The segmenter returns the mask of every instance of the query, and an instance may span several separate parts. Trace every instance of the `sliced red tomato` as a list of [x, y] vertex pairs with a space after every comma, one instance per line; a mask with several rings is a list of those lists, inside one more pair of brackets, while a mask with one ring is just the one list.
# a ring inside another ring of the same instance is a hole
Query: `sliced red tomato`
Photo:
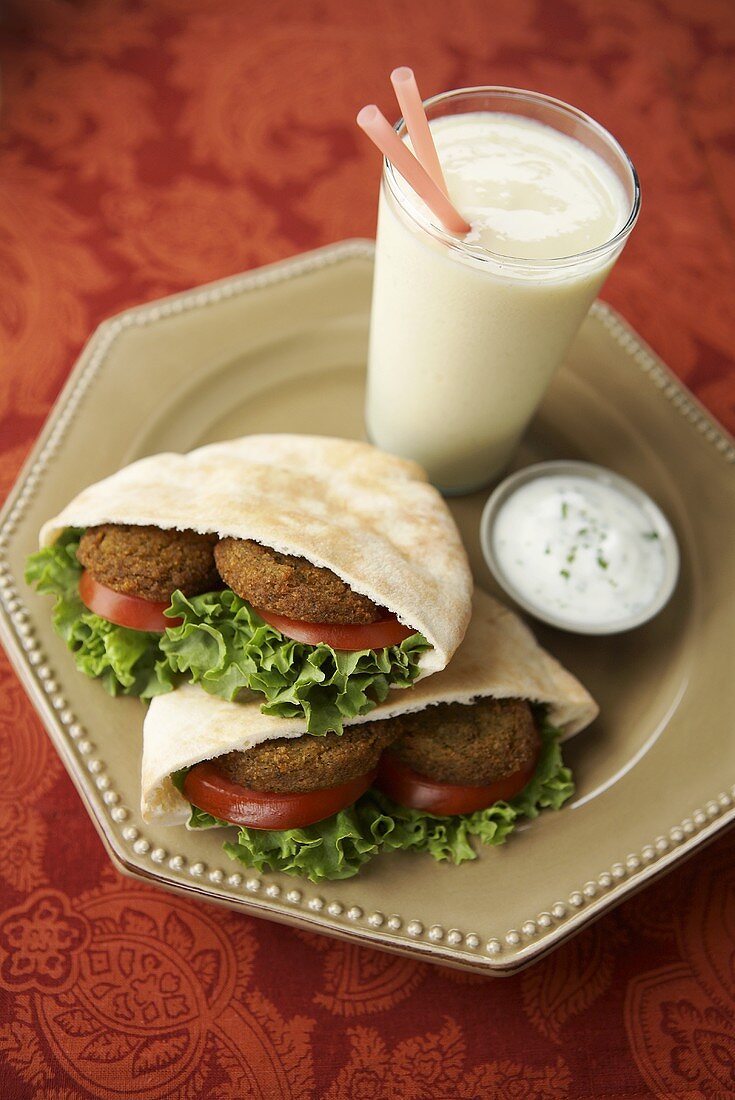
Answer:
[[378, 649], [399, 644], [414, 633], [414, 630], [401, 624], [393, 613], [386, 612], [384, 617], [377, 621], [369, 624], [332, 624], [314, 623], [291, 619], [260, 608], [254, 608], [257, 614], [266, 622], [285, 636], [294, 640], [312, 645], [317, 645], [322, 642], [337, 650], [356, 651], [367, 649]]
[[233, 782], [218, 769], [215, 763], [203, 762], [190, 770], [184, 780], [183, 791], [188, 800], [200, 809], [224, 821], [259, 829], [275, 830], [305, 827], [325, 819], [354, 803], [372, 783], [375, 776], [374, 770], [332, 788], [307, 792], [287, 793], [258, 791]]
[[88, 570], [83, 570], [79, 582], [79, 594], [82, 601], [89, 610], [117, 625], [140, 631], [162, 632], [168, 627], [179, 625], [183, 620], [165, 617], [164, 612], [170, 605], [170, 601], [157, 602], [117, 592], [97, 581]]
[[486, 808], [498, 801], [510, 799], [520, 792], [533, 775], [536, 767], [536, 759], [527, 767], [491, 784], [480, 786], [456, 785], [433, 780], [417, 772], [389, 750], [382, 754], [375, 786], [401, 805], [441, 816], [469, 813]]

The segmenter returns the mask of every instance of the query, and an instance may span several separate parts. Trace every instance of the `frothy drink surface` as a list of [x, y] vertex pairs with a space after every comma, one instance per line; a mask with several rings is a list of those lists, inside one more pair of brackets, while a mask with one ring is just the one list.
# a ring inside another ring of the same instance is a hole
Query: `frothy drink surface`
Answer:
[[598, 155], [575, 140], [539, 122], [516, 115], [488, 112], [475, 112], [432, 120], [431, 127], [451, 199], [473, 227], [465, 240], [510, 257], [548, 259], [580, 254], [609, 240], [623, 226], [627, 212], [626, 198], [618, 178]]

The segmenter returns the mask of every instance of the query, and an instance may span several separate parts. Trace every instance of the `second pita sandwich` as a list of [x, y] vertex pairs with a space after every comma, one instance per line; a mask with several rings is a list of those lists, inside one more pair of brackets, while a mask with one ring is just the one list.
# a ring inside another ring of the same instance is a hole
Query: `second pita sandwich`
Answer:
[[421, 851], [458, 863], [475, 857], [472, 837], [490, 845], [504, 842], [519, 817], [535, 817], [543, 807], [559, 808], [573, 791], [571, 775], [562, 763], [560, 741], [584, 728], [597, 714], [596, 704], [579, 682], [536, 643], [531, 633], [513, 613], [482, 592], [476, 590], [473, 617], [464, 640], [448, 669], [405, 692], [394, 693], [368, 716], [350, 720], [341, 737], [314, 738], [307, 733], [303, 721], [277, 722], [249, 702], [233, 703], [208, 697], [194, 685], [153, 700], [145, 721], [142, 773], [142, 809], [145, 820], [200, 828], [238, 825], [239, 834], [225, 843], [226, 852], [245, 865], [318, 879], [351, 877], [379, 851], [394, 849]]

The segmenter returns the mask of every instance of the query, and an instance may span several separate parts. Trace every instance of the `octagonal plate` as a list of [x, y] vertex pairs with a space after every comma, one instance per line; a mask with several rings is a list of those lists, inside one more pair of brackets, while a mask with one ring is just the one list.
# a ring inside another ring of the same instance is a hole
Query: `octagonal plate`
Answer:
[[[135, 699], [110, 699], [99, 685], [77, 674], [64, 644], [51, 632], [49, 601], [27, 590], [22, 579], [24, 557], [35, 548], [39, 526], [83, 486], [144, 455], [161, 450], [184, 451], [208, 442], [257, 431], [293, 431], [361, 437], [364, 375], [373, 245], [354, 240], [124, 313], [100, 326], [81, 355], [4, 509], [0, 549], [0, 629], [12, 660], [116, 865], [133, 875], [244, 911], [451, 965], [492, 973], [512, 972], [547, 951], [722, 829], [734, 819], [735, 744], [730, 731], [735, 702], [731, 639], [735, 590], [735, 559], [725, 549], [735, 545], [735, 451], [732, 442], [610, 308], [596, 304], [543, 404], [514, 465], [556, 457], [578, 458], [609, 466], [638, 483], [658, 501], [674, 524], [682, 551], [682, 575], [673, 601], [655, 621], [627, 635], [584, 639], [537, 626], [542, 642], [579, 676], [601, 702], [601, 718], [567, 747], [579, 789], [571, 804], [519, 829], [504, 848], [483, 850], [478, 861], [457, 867], [436, 864], [427, 856], [396, 854], [375, 858], [355, 880], [317, 885], [276, 874], [258, 875], [230, 862], [221, 849], [221, 833], [143, 825], [138, 808], [143, 705]], [[478, 546], [483, 493], [451, 502], [480, 585], [494, 589]]]

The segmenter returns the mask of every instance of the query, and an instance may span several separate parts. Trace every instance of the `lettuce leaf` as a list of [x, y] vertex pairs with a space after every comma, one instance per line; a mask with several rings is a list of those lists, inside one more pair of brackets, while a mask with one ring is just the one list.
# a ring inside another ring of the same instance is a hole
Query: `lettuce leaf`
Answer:
[[[264, 830], [241, 828], [236, 842], [224, 841], [223, 848], [230, 857], [258, 870], [276, 869], [292, 875], [304, 875], [313, 881], [342, 879], [354, 876], [361, 866], [380, 850], [386, 833], [392, 828], [390, 817], [381, 813], [375, 800], [370, 797], [374, 792], [370, 792], [354, 805], [315, 825], [292, 830]], [[191, 804], [191, 814], [186, 826], [191, 829], [204, 829], [223, 826], [232, 828], [230, 824]], [[188, 768], [171, 775], [175, 784], [181, 791]]]
[[159, 650], [159, 635], [120, 627], [94, 614], [85, 607], [78, 595], [78, 583], [82, 568], [75, 555], [82, 531], [69, 529], [53, 545], [29, 556], [24, 579], [41, 593], [53, 594], [56, 598], [52, 615], [54, 629], [62, 637], [73, 654], [77, 669], [89, 677], [99, 678], [107, 691], [113, 695], [123, 694], [149, 698], [172, 690], [174, 683], [173, 672]]
[[[498, 802], [486, 809], [472, 814], [441, 817], [400, 806], [372, 788], [353, 806], [324, 821], [303, 829], [269, 831], [240, 827], [236, 842], [226, 841], [223, 848], [231, 858], [260, 871], [268, 869], [305, 877], [314, 882], [354, 877], [366, 862], [382, 851], [403, 851], [426, 852], [438, 861], [448, 860], [455, 864], [478, 858], [473, 838], [485, 845], [495, 846], [504, 843], [520, 818], [536, 818], [542, 808], [559, 809], [575, 790], [570, 770], [563, 765], [558, 730], [542, 719], [541, 728], [542, 748], [536, 772], [525, 788], [510, 802]], [[229, 825], [192, 806], [189, 828], [208, 828]]]
[[291, 640], [264, 622], [245, 601], [229, 589], [187, 599], [181, 592], [174, 593], [167, 615], [183, 619], [181, 625], [169, 628], [160, 644], [172, 670], [199, 684], [208, 692], [232, 701], [243, 688], [265, 695], [264, 713], [290, 718], [303, 716], [310, 734], [322, 735], [330, 731], [342, 732], [343, 719], [365, 714], [386, 697], [391, 687], [410, 687], [417, 675], [420, 654], [430, 646], [421, 634], [414, 634], [397, 646], [356, 652], [336, 651], [324, 643], [314, 646]]
[[288, 874], [308, 877], [313, 882], [324, 880], [339, 880], [353, 877], [361, 867], [381, 850], [386, 835], [392, 828], [391, 817], [380, 812], [370, 797], [363, 797], [353, 806], [334, 815], [325, 821], [303, 829], [276, 831], [241, 829], [236, 843], [225, 842], [223, 846], [229, 857], [262, 871], [269, 869], [280, 870]]

